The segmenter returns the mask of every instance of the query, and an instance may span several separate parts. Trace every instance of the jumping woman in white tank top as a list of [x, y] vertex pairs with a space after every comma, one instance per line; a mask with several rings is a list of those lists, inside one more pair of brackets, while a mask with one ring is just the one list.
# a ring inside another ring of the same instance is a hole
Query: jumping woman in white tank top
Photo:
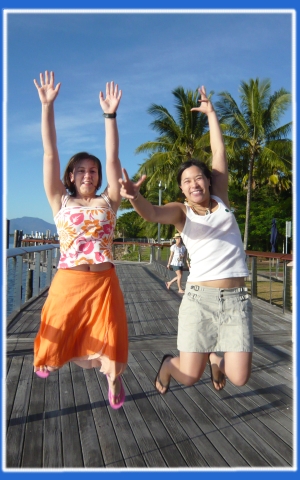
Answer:
[[229, 205], [228, 192], [228, 168], [224, 143], [217, 116], [203, 86], [199, 91], [201, 95], [200, 106], [190, 110], [205, 113], [208, 118], [212, 156], [212, 172], [202, 161], [191, 159], [182, 164], [178, 172], [177, 181], [186, 199], [185, 204], [174, 202], [161, 206], [155, 206], [150, 203], [139, 193], [139, 188], [147, 176], [143, 175], [136, 183], [131, 182], [125, 169], [123, 169], [124, 179], [120, 179], [121, 189], [121, 196], [128, 198], [137, 212], [147, 221], [163, 224], [173, 224], [180, 233], [188, 252], [191, 263], [185, 291], [179, 312], [179, 317], [177, 347], [180, 353], [179, 357], [164, 355], [154, 383], [159, 393], [164, 394], [168, 391], [171, 377], [188, 386], [192, 385], [200, 379], [208, 362], [210, 367], [212, 384], [217, 391], [225, 387], [226, 376], [234, 385], [243, 386], [250, 378], [253, 346], [252, 317], [252, 305], [245, 286], [245, 277], [249, 276], [245, 261], [246, 257], [237, 223]]

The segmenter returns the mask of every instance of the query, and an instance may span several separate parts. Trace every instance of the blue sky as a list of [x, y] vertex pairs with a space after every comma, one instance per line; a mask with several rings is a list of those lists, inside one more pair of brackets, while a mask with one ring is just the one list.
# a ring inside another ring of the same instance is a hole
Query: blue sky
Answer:
[[[106, 11], [100, 9], [91, 13], [53, 10], [34, 13], [29, 10], [18, 13], [17, 9], [7, 14], [7, 57], [5, 75], [7, 98], [6, 172], [6, 219], [27, 216], [38, 217], [53, 224], [52, 213], [44, 192], [42, 180], [42, 148], [40, 130], [40, 102], [32, 80], [45, 70], [54, 70], [56, 80], [63, 83], [55, 105], [58, 142], [62, 173], [69, 158], [76, 152], [86, 150], [105, 161], [104, 142], [104, 124], [98, 99], [99, 91], [105, 89], [106, 81], [115, 80], [124, 92], [118, 113], [120, 141], [120, 158], [123, 165], [132, 176], [146, 155], [136, 155], [135, 150], [141, 143], [155, 138], [156, 134], [149, 125], [153, 118], [146, 112], [152, 102], [163, 105], [175, 114], [172, 90], [179, 86], [193, 90], [202, 84], [215, 92], [213, 99], [217, 100], [219, 92], [227, 89], [238, 102], [240, 82], [255, 78], [271, 78], [273, 92], [282, 87], [292, 92], [292, 11], [257, 13], [249, 11], [219, 13], [215, 12], [180, 10], [175, 13], [149, 13]], [[292, 108], [282, 121], [286, 122], [292, 120]]]

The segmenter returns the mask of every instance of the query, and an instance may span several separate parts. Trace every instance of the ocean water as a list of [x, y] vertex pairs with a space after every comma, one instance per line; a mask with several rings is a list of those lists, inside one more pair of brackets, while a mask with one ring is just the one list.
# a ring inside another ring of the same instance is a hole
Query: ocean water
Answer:
[[[6, 304], [7, 316], [13, 311], [13, 299], [15, 283], [15, 270], [16, 266], [13, 258], [9, 258], [6, 263], [7, 269], [7, 274], [6, 272], [7, 277], [6, 294]], [[23, 263], [22, 278], [22, 296], [21, 301], [22, 305], [25, 301], [26, 282], [28, 271], [28, 267], [26, 263]], [[40, 276], [40, 289], [44, 288], [46, 285], [46, 273], [41, 271]], [[9, 243], [9, 247], [13, 249], [13, 237]], [[33, 276], [34, 278], [34, 271]]]

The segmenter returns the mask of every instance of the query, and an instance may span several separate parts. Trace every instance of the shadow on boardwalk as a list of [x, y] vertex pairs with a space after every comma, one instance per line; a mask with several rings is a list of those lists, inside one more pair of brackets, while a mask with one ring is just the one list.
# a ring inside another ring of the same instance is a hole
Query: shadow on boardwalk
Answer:
[[9, 324], [7, 333], [6, 454], [3, 461], [6, 470], [45, 469], [89, 469], [210, 468], [275, 468], [292, 470], [295, 463], [293, 452], [293, 415], [292, 316], [259, 301], [254, 304], [254, 324], [255, 346], [252, 375], [246, 387], [235, 387], [228, 380], [224, 390], [218, 393], [212, 388], [208, 368], [199, 382], [191, 387], [183, 387], [172, 380], [170, 392], [162, 397], [155, 391], [153, 382], [163, 354], [176, 353], [177, 314], [181, 299], [175, 290], [166, 291], [162, 276], [156, 272], [154, 265], [119, 263], [116, 267], [125, 299], [128, 318], [130, 349], [128, 367], [123, 376], [126, 393], [126, 401], [122, 409], [115, 411], [108, 406], [106, 378], [96, 370], [83, 370], [74, 364], [67, 364], [44, 381], [33, 374], [33, 342], [40, 320], [40, 312], [47, 293], [29, 305]]

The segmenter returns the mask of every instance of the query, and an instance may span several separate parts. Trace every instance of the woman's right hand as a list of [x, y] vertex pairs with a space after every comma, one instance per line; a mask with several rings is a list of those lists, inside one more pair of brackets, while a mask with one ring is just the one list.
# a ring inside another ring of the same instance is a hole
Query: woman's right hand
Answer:
[[58, 83], [55, 88], [54, 85], [54, 72], [50, 72], [50, 79], [48, 71], [45, 71], [45, 77], [41, 72], [40, 75], [40, 86], [38, 83], [34, 78], [34, 83], [38, 91], [39, 96], [40, 100], [43, 105], [48, 105], [53, 103], [57, 96], [61, 85], [61, 83]]

